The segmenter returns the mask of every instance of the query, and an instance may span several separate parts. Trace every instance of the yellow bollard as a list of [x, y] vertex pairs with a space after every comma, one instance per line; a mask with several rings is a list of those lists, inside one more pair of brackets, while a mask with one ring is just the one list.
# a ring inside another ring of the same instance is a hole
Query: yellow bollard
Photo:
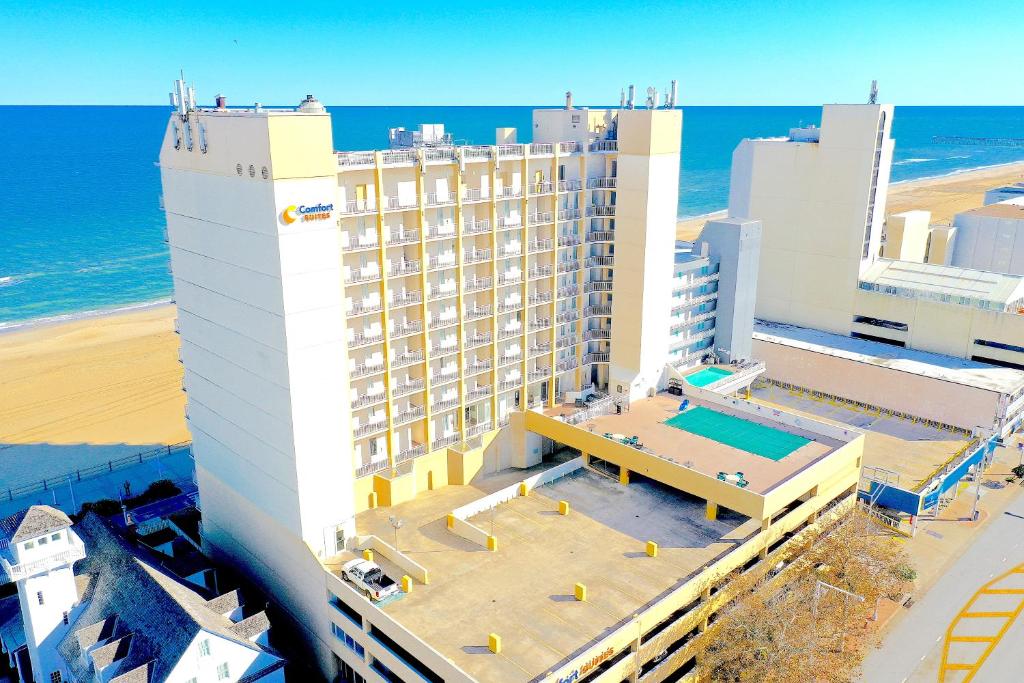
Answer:
[[489, 551], [497, 551], [498, 547], [498, 539], [492, 535], [487, 536], [487, 547]]
[[585, 585], [580, 583], [576, 583], [574, 587], [574, 593], [576, 601], [586, 601], [587, 597], [587, 589]]
[[492, 653], [496, 654], [500, 654], [501, 650], [501, 638], [497, 634], [491, 633], [488, 636], [488, 648]]
[[620, 467], [619, 483], [623, 485], [628, 485], [629, 483], [630, 471], [624, 467]]
[[455, 525], [455, 516], [452, 512], [447, 515], [447, 529], [454, 529]]
[[373, 551], [369, 549], [365, 549], [363, 552], [363, 558], [364, 560], [372, 562], [374, 556]]
[[406, 593], [411, 593], [413, 588], [413, 579], [407, 575], [403, 575], [401, 581], [402, 591]]
[[378, 496], [376, 492], [371, 492], [369, 495], [369, 509], [374, 509], [378, 507]]
[[524, 497], [528, 495], [528, 490], [527, 485], [524, 481], [519, 484], [519, 495]]
[[646, 544], [646, 554], [650, 557], [657, 557], [658, 553], [658, 544], [653, 541], [648, 541]]
[[568, 501], [561, 500], [563, 501], [559, 501], [558, 510], [561, 515], [569, 515], [570, 507]]
[[709, 500], [706, 505], [706, 518], [709, 520], [714, 521], [717, 519], [718, 509], [718, 505], [715, 503]]

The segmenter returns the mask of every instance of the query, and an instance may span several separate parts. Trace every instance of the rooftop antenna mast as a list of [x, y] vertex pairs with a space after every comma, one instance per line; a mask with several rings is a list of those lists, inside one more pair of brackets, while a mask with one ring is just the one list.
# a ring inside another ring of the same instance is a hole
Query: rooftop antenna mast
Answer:
[[635, 86], [631, 84], [628, 87], [628, 97], [626, 105], [626, 108], [631, 110], [635, 108]]
[[872, 80], [868, 103], [873, 105], [877, 104], [878, 94], [877, 80]]
[[626, 108], [626, 94], [624, 89], [620, 91], [620, 109], [622, 109]]

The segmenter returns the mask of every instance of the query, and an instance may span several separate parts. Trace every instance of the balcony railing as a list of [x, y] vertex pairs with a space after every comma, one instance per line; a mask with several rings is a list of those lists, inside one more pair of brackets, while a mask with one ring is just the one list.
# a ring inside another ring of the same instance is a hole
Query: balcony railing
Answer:
[[491, 396], [493, 393], [493, 387], [488, 385], [489, 386], [476, 387], [466, 392], [466, 401], [469, 402], [479, 400]]
[[463, 286], [464, 292], [469, 293], [491, 288], [492, 286], [492, 278], [487, 277], [466, 281]]
[[558, 372], [562, 372], [574, 369], [578, 366], [578, 361], [575, 357], [571, 357], [560, 360], [556, 364], [556, 369]]
[[424, 387], [424, 380], [421, 378], [417, 378], [413, 379], [410, 379], [402, 383], [396, 384], [392, 389], [392, 396], [397, 397], [418, 391], [421, 391]]
[[374, 313], [380, 313], [383, 309], [383, 305], [379, 302], [374, 302], [366, 303], [358, 301], [354, 301], [352, 306], [347, 312], [347, 317], [352, 317]]
[[351, 404], [353, 409], [356, 409], [381, 402], [386, 399], [386, 395], [383, 391], [378, 393], [370, 394], [363, 394], [354, 399]]
[[524, 144], [503, 144], [501, 145], [497, 145], [497, 149], [499, 158], [520, 157], [524, 155]]
[[549, 291], [544, 292], [537, 292], [529, 295], [528, 300], [529, 305], [537, 305], [549, 303], [553, 300], [553, 294]]
[[490, 370], [492, 367], [492, 361], [489, 359], [480, 361], [471, 364], [467, 364], [465, 368], [465, 373], [467, 376]]
[[391, 333], [391, 338], [396, 338], [419, 333], [423, 331], [423, 324], [422, 320], [414, 320], [412, 321], [407, 321], [403, 324], [395, 324]]
[[442, 437], [441, 437], [434, 440], [431, 444], [431, 450], [438, 450], [447, 446], [457, 443], [461, 440], [459, 434], [454, 434]]
[[532, 358], [541, 355], [550, 353], [551, 349], [551, 343], [544, 343], [542, 344], [537, 344], [528, 348], [528, 357]]
[[610, 330], [606, 329], [589, 329], [584, 331], [583, 338], [585, 341], [600, 340], [605, 340], [610, 339]]
[[399, 412], [394, 416], [393, 421], [394, 425], [399, 425], [421, 419], [425, 416], [425, 412], [422, 406], [411, 406], [410, 408]]
[[389, 235], [387, 243], [390, 246], [414, 243], [419, 242], [419, 230], [404, 230], [402, 231], [392, 231]]
[[465, 146], [461, 148], [462, 152], [463, 158], [469, 160], [483, 160], [490, 159], [492, 155], [492, 147], [488, 146], [478, 145], [476, 146]]
[[510, 244], [505, 244], [498, 247], [498, 251], [499, 257], [507, 257], [522, 256], [522, 245], [518, 243], [508, 243]]
[[553, 144], [551, 143], [532, 143], [530, 146], [530, 155], [549, 155], [554, 153]]
[[534, 279], [551, 276], [553, 272], [552, 266], [548, 265], [543, 265], [539, 266], [536, 266], [528, 270], [528, 279]]
[[354, 333], [348, 344], [349, 348], [354, 348], [371, 344], [382, 342], [384, 338], [383, 332], [375, 332], [367, 333]]
[[616, 189], [617, 177], [598, 177], [588, 179], [587, 184], [588, 189]]
[[585, 263], [587, 267], [609, 267], [614, 265], [614, 257], [609, 255], [600, 255], [598, 256], [591, 256], [586, 258]]
[[545, 379], [551, 376], [551, 367], [545, 367], [543, 368], [537, 368], [533, 369], [528, 372], [528, 381], [532, 382]]
[[480, 422], [467, 427], [466, 431], [467, 437], [471, 437], [476, 436], [488, 431], [492, 428], [490, 419], [486, 421]]
[[358, 364], [349, 372], [349, 377], [353, 379], [364, 377], [380, 373], [384, 371], [384, 365], [382, 364], [377, 365], [367, 364]]
[[490, 223], [488, 219], [479, 219], [481, 220], [469, 221], [464, 221], [462, 231], [463, 235], [470, 235], [484, 233], [490, 231]]
[[458, 324], [458, 318], [456, 314], [451, 313], [449, 314], [430, 314], [428, 317], [428, 325], [435, 328], [440, 328]]
[[580, 270], [581, 265], [579, 260], [572, 259], [574, 260], [562, 261], [558, 262], [558, 273], [566, 273]]
[[521, 299], [517, 301], [508, 301], [497, 304], [497, 309], [498, 313], [506, 313], [520, 310], [524, 307]]
[[472, 336], [474, 337], [466, 337], [464, 344], [464, 348], [468, 350], [482, 345], [491, 343], [492, 339], [491, 333]]
[[480, 249], [482, 250], [469, 251], [465, 252], [463, 260], [465, 264], [472, 264], [490, 260], [491, 258], [491, 249]]
[[553, 184], [550, 182], [541, 182], [539, 183], [532, 183], [528, 185], [528, 191], [530, 195], [547, 194], [553, 192]]
[[579, 234], [563, 234], [558, 237], [558, 247], [569, 247], [581, 244], [581, 238]]
[[591, 292], [608, 292], [613, 290], [613, 280], [593, 280], [584, 284], [584, 292], [590, 293]]
[[522, 280], [522, 271], [518, 272], [506, 272], [498, 275], [498, 282], [499, 286], [520, 283]]
[[500, 380], [498, 384], [499, 391], [506, 391], [518, 388], [522, 386], [522, 377], [517, 377], [510, 379]]
[[408, 260], [395, 263], [392, 263], [389, 271], [389, 277], [399, 277], [409, 275], [417, 274], [421, 272], [421, 262], [418, 260]]
[[382, 163], [385, 165], [390, 165], [410, 163], [415, 163], [417, 160], [417, 155], [415, 149], [408, 149], [406, 150], [386, 150], [382, 152]]
[[459, 397], [454, 398], [446, 399], [434, 401], [431, 405], [432, 412], [439, 412], [459, 407]]
[[[458, 345], [455, 341], [450, 343], [445, 343], [439, 344], [430, 348], [430, 353], [435, 356], [443, 356], [457, 353], [458, 349]], [[432, 373], [431, 377], [431, 381], [434, 382], [434, 376]]]
[[424, 160], [427, 162], [452, 162], [456, 161], [456, 151], [454, 147], [433, 147], [423, 149]]
[[557, 184], [557, 190], [561, 192], [578, 191], [583, 188], [580, 180], [560, 180]]
[[590, 144], [590, 152], [614, 152], [618, 151], [617, 140], [598, 140], [600, 141], [595, 141]]
[[558, 298], [566, 298], [576, 296], [578, 295], [580, 290], [577, 284], [563, 286], [558, 288]]
[[584, 310], [584, 315], [589, 317], [594, 316], [610, 316], [612, 313], [612, 306], [609, 304], [602, 304], [598, 305], [587, 306]]
[[354, 284], [373, 281], [381, 279], [381, 273], [377, 268], [372, 270], [360, 271], [350, 271], [345, 280], [345, 284]]
[[556, 348], [560, 350], [572, 346], [574, 346], [580, 343], [580, 338], [570, 335], [564, 335], [558, 337], [556, 340]]
[[500, 229], [508, 229], [522, 227], [522, 216], [515, 216], [503, 216], [497, 218], [497, 227]]
[[426, 206], [440, 206], [454, 204], [455, 202], [455, 194], [450, 192], [442, 193], [438, 193], [427, 193], [425, 203]]
[[353, 430], [355, 439], [362, 438], [387, 429], [387, 420], [379, 420], [376, 421], [360, 425]]
[[482, 201], [486, 200], [490, 198], [490, 193], [489, 189], [477, 188], [464, 188], [463, 203]]
[[422, 350], [415, 350], [415, 351], [398, 354], [395, 355], [392, 363], [392, 367], [401, 367], [424, 361], [424, 355]]
[[370, 151], [364, 152], [337, 152], [336, 154], [339, 167], [350, 167], [375, 166], [375, 157], [374, 152]]
[[570, 309], [557, 313], [556, 320], [559, 324], [563, 324], [577, 320], [580, 318], [580, 311], [577, 309]]
[[671, 315], [678, 315], [693, 307], [716, 299], [717, 297], [717, 292], [689, 298], [688, 298], [678, 302], [676, 304], [671, 310]]
[[447, 268], [454, 268], [456, 265], [456, 257], [454, 253], [436, 256], [430, 256], [428, 259], [428, 269], [433, 270]]
[[444, 223], [429, 227], [426, 232], [426, 239], [431, 240], [437, 239], [454, 238], [456, 234], [455, 225], [452, 223]]
[[422, 303], [422, 293], [418, 290], [411, 290], [413, 291], [408, 291], [403, 294], [397, 294], [391, 299], [390, 306], [393, 307], [400, 307]]
[[371, 237], [365, 236], [357, 236], [356, 242], [350, 242], [342, 247], [345, 253], [379, 248], [379, 243], [376, 238], [375, 234]]
[[559, 142], [559, 150], [560, 154], [569, 154], [578, 153], [580, 149], [578, 142], [574, 141], [570, 141], [566, 142]]
[[553, 218], [552, 212], [536, 212], [532, 214], [528, 214], [527, 218], [530, 225], [540, 225], [552, 222]]
[[515, 337], [522, 335], [523, 331], [521, 326], [513, 328], [504, 329], [498, 330], [498, 339], [501, 340], [507, 339]]
[[592, 353], [584, 354], [583, 361], [584, 364], [603, 363], [609, 362], [610, 358], [610, 353]]
[[395, 196], [385, 196], [382, 197], [384, 208], [387, 210], [405, 210], [417, 208], [418, 204], [415, 198], [402, 198]]
[[549, 318], [535, 318], [529, 322], [529, 330], [534, 331], [541, 330], [549, 328], [552, 326], [551, 319]]
[[577, 208], [566, 208], [564, 209], [558, 209], [557, 216], [559, 221], [580, 219], [580, 210]]
[[435, 385], [443, 384], [457, 379], [459, 374], [457, 369], [453, 369], [446, 371], [433, 372], [430, 376], [431, 383]]
[[467, 309], [464, 314], [464, 320], [469, 321], [476, 320], [485, 317], [490, 316], [492, 311], [491, 306], [484, 306], [480, 307], [476, 307], [471, 309]]
[[66, 564], [71, 565], [75, 562], [85, 557], [85, 547], [81, 540], [76, 536], [72, 539], [70, 547], [66, 550], [35, 560], [18, 564], [10, 564], [6, 559], [0, 558], [2, 567], [13, 582], [19, 581], [30, 577], [34, 575]]
[[589, 242], [614, 242], [614, 231], [610, 231], [604, 230], [600, 231], [596, 230], [591, 230], [586, 233], [586, 240]]
[[587, 207], [586, 214], [589, 217], [612, 217], [616, 216], [615, 205], [592, 205]]
[[503, 186], [500, 190], [496, 191], [496, 199], [502, 199], [518, 198], [522, 197], [522, 186]]
[[396, 464], [410, 460], [425, 454], [425, 445], [413, 443], [413, 445], [397, 454], [394, 459]]
[[371, 462], [361, 466], [356, 469], [355, 476], [357, 479], [387, 469], [389, 463], [386, 458], [381, 460]]

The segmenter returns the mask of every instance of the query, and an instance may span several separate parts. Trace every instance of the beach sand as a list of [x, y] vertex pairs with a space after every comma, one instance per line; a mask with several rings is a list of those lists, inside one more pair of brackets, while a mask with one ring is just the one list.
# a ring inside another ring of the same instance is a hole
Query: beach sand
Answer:
[[[890, 184], [886, 211], [888, 215], [914, 209], [930, 210], [932, 214], [931, 223], [936, 224], [949, 224], [955, 214], [982, 205], [985, 191], [998, 185], [1024, 181], [1024, 163], [1015, 163], [927, 179]], [[681, 220], [677, 223], [677, 239], [688, 240], [696, 239], [707, 220], [724, 217], [726, 212], [722, 211], [711, 215]]]
[[[189, 440], [183, 416], [185, 399], [181, 389], [182, 368], [177, 359], [179, 339], [173, 332], [174, 307], [169, 305], [139, 311], [80, 320], [0, 334], [0, 450], [4, 444], [136, 444], [143, 447]], [[916, 208], [933, 210], [933, 222], [948, 221], [955, 212], [981, 205], [984, 190], [1000, 183], [1024, 180], [1024, 163], [890, 186], [889, 213]], [[693, 239], [708, 217], [680, 221], [680, 234]], [[0, 478], [10, 473], [0, 458]]]

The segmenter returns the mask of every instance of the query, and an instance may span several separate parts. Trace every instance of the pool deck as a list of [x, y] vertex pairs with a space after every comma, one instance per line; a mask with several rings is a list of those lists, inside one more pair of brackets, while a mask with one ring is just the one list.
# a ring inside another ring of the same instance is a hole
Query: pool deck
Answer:
[[[596, 434], [608, 433], [639, 437], [642, 445], [662, 457], [713, 477], [720, 472], [743, 472], [750, 491], [764, 495], [777, 485], [844, 445], [838, 441], [771, 421], [733, 412], [724, 407], [690, 399], [692, 405], [703, 406], [720, 413], [729, 414], [782, 431], [801, 436], [811, 441], [780, 460], [776, 461], [665, 424], [666, 420], [678, 414], [681, 397], [668, 394], [660, 394], [654, 397], [636, 401], [623, 413], [595, 417], [579, 426]], [[570, 406], [557, 406], [544, 412], [548, 415], [553, 416], [574, 412]]]

